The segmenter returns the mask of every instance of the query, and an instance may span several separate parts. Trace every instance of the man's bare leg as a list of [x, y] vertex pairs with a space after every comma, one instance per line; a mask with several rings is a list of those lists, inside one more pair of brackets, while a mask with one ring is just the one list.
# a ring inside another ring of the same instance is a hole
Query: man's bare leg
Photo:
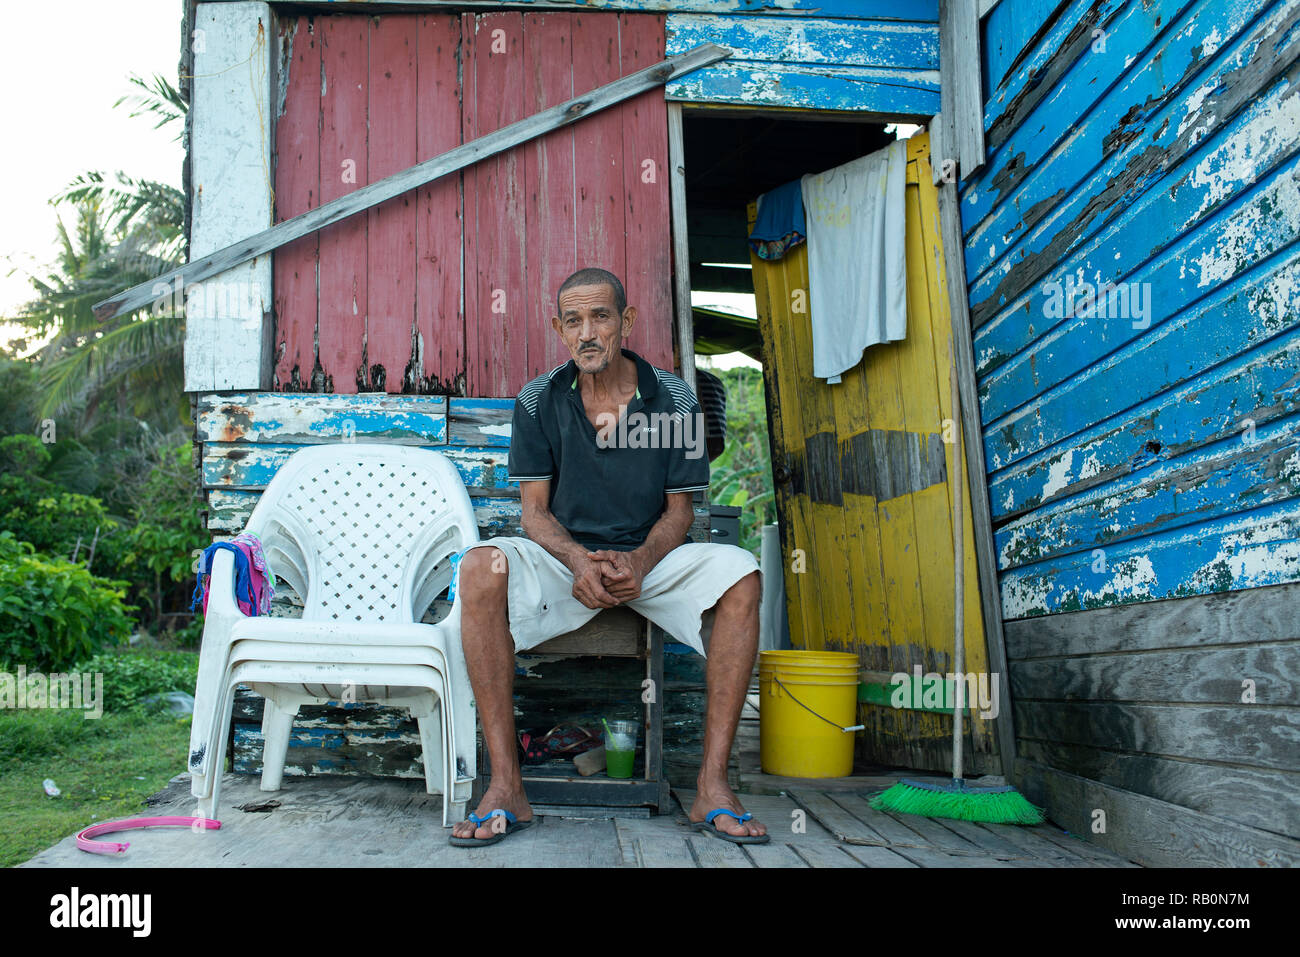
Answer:
[[[707, 707], [702, 763], [697, 780], [697, 795], [688, 816], [693, 821], [703, 821], [709, 811], [722, 806], [743, 814], [743, 808], [727, 781], [727, 762], [749, 685], [758, 646], [758, 610], [761, 591], [759, 574], [755, 572], [741, 579], [723, 594], [716, 605], [706, 667]], [[713, 819], [716, 828], [736, 836], [758, 836], [767, 833], [764, 825], [753, 819], [743, 823], [724, 814]]]
[[[502, 551], [493, 547], [472, 548], [460, 562], [458, 584], [461, 594], [461, 641], [492, 770], [491, 783], [475, 812], [480, 818], [498, 807], [511, 811], [521, 822], [533, 818], [523, 789], [516, 748], [512, 690], [515, 666], [514, 647], [508, 624], [508, 564]], [[453, 827], [453, 837], [485, 839], [494, 836], [492, 822], [477, 827], [470, 821], [461, 821]]]

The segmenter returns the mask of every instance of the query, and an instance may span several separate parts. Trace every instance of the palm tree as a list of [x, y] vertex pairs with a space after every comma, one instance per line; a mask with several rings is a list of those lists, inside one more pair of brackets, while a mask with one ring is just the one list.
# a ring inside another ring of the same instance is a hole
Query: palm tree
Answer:
[[[41, 395], [37, 418], [62, 416], [79, 407], [83, 409], [82, 428], [89, 427], [103, 399], [114, 396], [118, 412], [153, 421], [164, 429], [175, 423], [178, 402], [183, 422], [189, 413], [183, 390], [182, 352], [184, 333], [183, 316], [166, 305], [100, 323], [94, 318], [90, 305], [130, 286], [144, 282], [184, 262], [184, 193], [169, 184], [134, 178], [120, 171], [111, 180], [98, 170], [80, 174], [51, 204], [72, 207], [77, 217], [72, 231], [58, 218], [59, 255], [53, 272], [45, 278], [31, 277], [38, 295], [12, 319], [32, 329], [30, 339], [39, 339], [54, 330], [56, 336], [40, 351]], [[114, 105], [133, 103], [132, 118], [151, 114], [158, 118], [155, 128], [183, 120], [187, 107], [176, 88], [159, 74], [150, 83], [135, 75], [129, 79], [144, 93], [120, 98]]]

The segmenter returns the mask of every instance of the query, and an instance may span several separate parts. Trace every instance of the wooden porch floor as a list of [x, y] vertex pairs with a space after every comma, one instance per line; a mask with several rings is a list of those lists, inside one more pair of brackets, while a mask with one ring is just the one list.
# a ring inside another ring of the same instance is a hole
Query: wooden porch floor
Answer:
[[[745, 807], [768, 826], [770, 844], [739, 846], [688, 829], [686, 814], [695, 792], [675, 787], [672, 813], [651, 817], [644, 811], [534, 807], [540, 824], [492, 847], [466, 849], [451, 847], [441, 823], [441, 797], [424, 793], [423, 781], [329, 776], [286, 778], [281, 792], [261, 792], [256, 776], [227, 774], [222, 789], [222, 830], [194, 834], [180, 827], [131, 832], [106, 838], [131, 842], [124, 855], [90, 854], [77, 849], [72, 835], [19, 866], [104, 868], [284, 866], [599, 867], [725, 867], [794, 868], [819, 867], [1132, 867], [1137, 866], [1049, 824], [1031, 828], [930, 819], [870, 809], [868, 799], [910, 772], [812, 781], [764, 775], [759, 766], [756, 700], [745, 707], [728, 774]], [[151, 799], [150, 815], [191, 815], [195, 811], [185, 773]], [[680, 763], [670, 767], [670, 781], [694, 783], [695, 768]]]

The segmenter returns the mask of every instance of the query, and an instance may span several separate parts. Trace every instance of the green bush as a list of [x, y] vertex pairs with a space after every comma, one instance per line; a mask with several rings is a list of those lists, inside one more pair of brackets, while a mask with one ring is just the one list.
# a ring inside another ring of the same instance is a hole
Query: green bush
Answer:
[[183, 651], [128, 651], [130, 652], [100, 654], [78, 665], [76, 670], [87, 673], [103, 673], [103, 704], [106, 713], [117, 714], [145, 710], [156, 710], [145, 705], [144, 698], [172, 691], [181, 691], [193, 695], [197, 681], [198, 657], [196, 653]]
[[710, 499], [714, 504], [741, 507], [741, 545], [758, 557], [761, 550], [761, 530], [763, 525], [776, 521], [776, 508], [774, 498], [762, 370], [742, 366], [716, 371], [727, 389], [727, 437], [725, 451], [711, 463]]
[[39, 553], [70, 560], [75, 551], [79, 563], [89, 562], [92, 542], [94, 546], [93, 570], [117, 569], [123, 546], [119, 522], [109, 515], [99, 498], [68, 491], [45, 476], [51, 462], [51, 452], [36, 436], [23, 434], [0, 437], [0, 529], [12, 531], [16, 538], [31, 543]]
[[0, 531], [0, 662], [26, 665], [29, 670], [60, 670], [111, 645], [125, 642], [135, 625], [129, 615], [137, 606], [123, 604], [125, 581], [95, 577], [81, 565], [37, 555], [31, 543], [17, 540], [11, 531]]
[[[139, 508], [135, 522], [126, 534], [120, 573], [133, 581], [132, 597], [148, 605], [155, 619], [165, 611], [187, 609], [196, 579], [196, 563], [204, 548], [211, 544], [211, 535], [203, 528], [200, 512], [203, 504], [195, 496], [195, 474], [190, 460], [192, 445], [188, 441], [160, 452], [159, 459], [152, 467], [142, 489], [141, 501], [148, 504]], [[196, 639], [201, 632], [201, 622], [192, 621], [176, 637]]]

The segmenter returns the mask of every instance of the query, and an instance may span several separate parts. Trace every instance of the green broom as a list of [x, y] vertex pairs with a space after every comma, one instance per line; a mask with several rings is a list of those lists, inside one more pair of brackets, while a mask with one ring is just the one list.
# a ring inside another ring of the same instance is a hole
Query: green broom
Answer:
[[955, 550], [955, 605], [954, 609], [956, 696], [954, 711], [953, 755], [953, 779], [950, 785], [939, 785], [904, 779], [875, 798], [871, 803], [872, 808], [926, 816], [993, 823], [1034, 825], [1044, 822], [1043, 811], [1023, 797], [1013, 786], [973, 787], [962, 779], [963, 740], [964, 670], [964, 528], [962, 522], [962, 433], [955, 358], [950, 338], [949, 349], [954, 361], [950, 373], [953, 417], [956, 439], [954, 446], [954, 467], [949, 477], [953, 491], [953, 519]]

